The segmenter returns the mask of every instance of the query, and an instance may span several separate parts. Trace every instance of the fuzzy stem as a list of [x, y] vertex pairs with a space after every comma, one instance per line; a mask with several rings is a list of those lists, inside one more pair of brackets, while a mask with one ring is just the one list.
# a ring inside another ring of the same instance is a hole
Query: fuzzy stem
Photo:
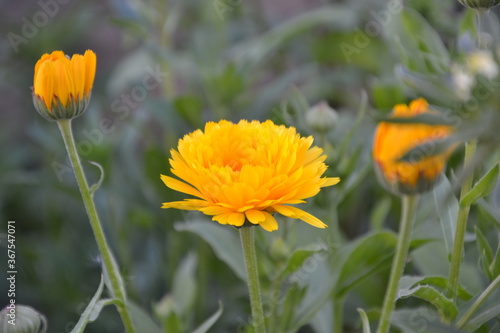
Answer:
[[[455, 300], [457, 294], [460, 268], [462, 260], [465, 234], [466, 232], [467, 222], [470, 209], [470, 205], [461, 206], [458, 213], [457, 222], [451, 258], [451, 262], [448, 281], [448, 291], [453, 299]], [[464, 197], [472, 189], [473, 175], [472, 170], [469, 170], [477, 147], [477, 140], [472, 140], [465, 145], [464, 170], [469, 172], [462, 185], [460, 197], [460, 202]]]
[[265, 326], [263, 309], [261, 299], [258, 270], [257, 262], [254, 239], [254, 227], [250, 226], [244, 226], [239, 229], [246, 269], [247, 275], [247, 280], [249, 291], [253, 321], [254, 333], [266, 333]]
[[380, 322], [379, 321], [378, 333], [385, 333], [389, 332], [391, 315], [395, 306], [395, 300], [399, 282], [403, 274], [406, 259], [409, 249], [411, 237], [411, 233], [413, 222], [415, 218], [416, 209], [418, 200], [418, 196], [405, 196], [402, 197], [402, 209], [399, 234], [394, 257], [389, 281], [384, 300]]
[[105, 271], [109, 278], [112, 289], [110, 293], [121, 302], [117, 306], [118, 311], [122, 319], [122, 321], [127, 333], [131, 333], [135, 332], [131, 317], [127, 306], [127, 302], [124, 284], [117, 265], [112, 253], [107, 243], [93, 200], [93, 196], [88, 185], [78, 154], [72, 131], [71, 120], [59, 120], [57, 123], [61, 132], [77, 181], [88, 217], [101, 255]]
[[336, 333], [340, 333], [344, 332], [343, 329], [343, 314], [344, 298], [337, 298], [339, 299], [334, 299], [333, 304], [333, 332]]

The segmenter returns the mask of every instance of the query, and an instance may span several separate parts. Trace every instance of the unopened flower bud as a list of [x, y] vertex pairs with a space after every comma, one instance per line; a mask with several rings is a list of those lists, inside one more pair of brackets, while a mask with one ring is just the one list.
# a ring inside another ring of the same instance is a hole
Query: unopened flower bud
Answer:
[[[398, 195], [409, 195], [416, 194], [431, 190], [439, 181], [449, 156], [454, 148], [452, 148], [432, 156], [415, 156], [415, 160], [400, 160], [411, 150], [422, 144], [428, 143], [433, 144], [435, 140], [448, 137], [452, 131], [451, 126], [419, 123], [403, 123], [381, 122], [378, 126], [375, 134], [373, 150], [373, 156], [376, 173], [382, 185], [390, 191]], [[395, 105], [391, 118], [409, 118], [425, 113], [429, 113], [428, 102], [421, 98], [411, 102], [408, 106], [403, 104]]]
[[4, 308], [0, 313], [0, 332], [5, 333], [38, 333], [45, 332], [47, 328], [47, 322], [44, 316], [29, 306], [19, 305], [12, 303]]
[[458, 0], [461, 4], [469, 8], [474, 9], [482, 9], [484, 10], [489, 9], [496, 6], [500, 4], [500, 0]]
[[55, 51], [50, 54], [44, 54], [38, 61], [35, 66], [33, 89], [33, 102], [36, 109], [42, 116], [48, 120], [53, 120], [72, 119], [82, 114], [85, 110], [89, 101], [95, 74], [96, 66], [96, 56], [94, 52], [87, 50], [84, 55], [76, 54], [69, 58], [61, 51]]
[[320, 133], [327, 132], [335, 128], [338, 122], [338, 115], [335, 109], [331, 108], [324, 100], [309, 109], [305, 115], [305, 119], [308, 126], [312, 129]]

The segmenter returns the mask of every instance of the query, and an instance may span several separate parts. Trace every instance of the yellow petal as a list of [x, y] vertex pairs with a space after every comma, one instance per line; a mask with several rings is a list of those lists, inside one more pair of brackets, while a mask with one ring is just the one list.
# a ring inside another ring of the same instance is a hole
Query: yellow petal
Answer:
[[74, 54], [71, 60], [72, 73], [74, 80], [74, 85], [73, 98], [77, 98], [77, 99], [86, 97], [84, 93], [85, 79], [85, 66], [84, 57], [78, 54]]
[[191, 186], [174, 178], [168, 176], [162, 175], [161, 174], [161, 179], [165, 184], [168, 187], [176, 191], [182, 192], [188, 194], [201, 198], [203, 198], [203, 195], [197, 190]]
[[202, 208], [201, 207], [200, 211], [207, 215], [217, 215], [224, 214], [229, 212], [231, 211], [227, 208], [219, 206], [210, 206]]
[[229, 213], [228, 220], [228, 224], [233, 225], [239, 227], [243, 225], [245, 221], [245, 215], [242, 213]]
[[250, 222], [254, 224], [258, 224], [266, 219], [266, 214], [265, 216], [264, 212], [257, 210], [248, 210], [244, 212], [246, 216], [249, 221]]
[[96, 55], [93, 51], [89, 50], [88, 50], [84, 53], [85, 71], [85, 78], [84, 89], [87, 95], [89, 94], [92, 88], [94, 80], [96, 69]]
[[266, 212], [262, 212], [265, 216], [265, 220], [259, 223], [260, 226], [267, 231], [271, 232], [272, 231], [278, 230], [278, 224], [275, 218], [270, 214]]
[[[186, 200], [184, 201], [179, 201], [163, 203], [161, 208], [175, 208], [183, 210], [198, 210], [204, 207], [204, 205], [199, 203], [196, 203], [194, 200], [190, 201]], [[198, 200], [195, 200], [199, 201], [203, 203], [205, 202]]]
[[324, 178], [325, 180], [325, 182], [320, 186], [324, 187], [331, 186], [336, 184], [340, 182], [340, 178], [338, 177], [330, 177], [328, 178]]

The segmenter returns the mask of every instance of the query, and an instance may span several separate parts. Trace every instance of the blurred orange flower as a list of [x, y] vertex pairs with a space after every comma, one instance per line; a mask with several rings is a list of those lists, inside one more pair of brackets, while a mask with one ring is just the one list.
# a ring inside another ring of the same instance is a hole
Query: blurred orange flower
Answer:
[[[453, 147], [442, 153], [413, 161], [401, 161], [400, 159], [412, 149], [422, 144], [450, 136], [453, 127], [442, 125], [435, 125], [420, 123], [401, 123], [381, 122], [376, 129], [373, 148], [373, 157], [377, 174], [383, 185], [393, 192], [399, 194], [411, 194], [420, 193], [431, 189], [440, 177]], [[425, 113], [430, 113], [428, 104], [425, 99], [421, 98], [411, 102], [409, 106], [401, 104], [395, 106], [390, 118], [409, 118]]]

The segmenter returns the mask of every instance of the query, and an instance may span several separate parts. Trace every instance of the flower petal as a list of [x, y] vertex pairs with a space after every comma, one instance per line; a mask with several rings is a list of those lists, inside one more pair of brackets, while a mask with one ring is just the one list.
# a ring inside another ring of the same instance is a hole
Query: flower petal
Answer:
[[248, 210], [244, 212], [246, 216], [249, 221], [250, 222], [254, 224], [258, 224], [261, 222], [265, 221], [266, 217], [266, 216], [264, 213], [264, 212], [257, 210]]
[[204, 198], [203, 194], [191, 186], [174, 178], [168, 176], [162, 175], [161, 174], [161, 179], [165, 184], [168, 187], [174, 190], [188, 194], [201, 198]]
[[271, 232], [272, 231], [278, 230], [278, 224], [275, 218], [270, 214], [266, 212], [262, 212], [265, 216], [265, 220], [259, 223], [260, 226], [267, 231]]

